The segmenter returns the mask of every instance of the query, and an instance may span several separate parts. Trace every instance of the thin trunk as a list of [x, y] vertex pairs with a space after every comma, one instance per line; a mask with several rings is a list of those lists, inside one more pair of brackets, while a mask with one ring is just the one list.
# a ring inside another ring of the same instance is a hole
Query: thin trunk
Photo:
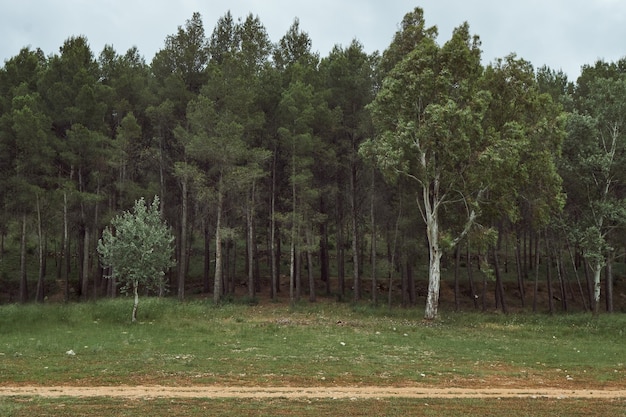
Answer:
[[611, 251], [608, 256], [606, 265], [605, 270], [605, 286], [606, 310], [609, 314], [614, 312], [613, 297], [613, 271], [614, 253], [615, 252]]
[[524, 274], [522, 266], [520, 247], [521, 242], [520, 241], [519, 234], [516, 234], [516, 245], [515, 250], [516, 264], [516, 268], [518, 283], [518, 287], [522, 309], [525, 307], [525, 291]]
[[[92, 270], [91, 274], [93, 277], [94, 285], [94, 289], [93, 293], [94, 297], [94, 300], [98, 299], [99, 293], [99, 289], [102, 283], [102, 275], [100, 266], [98, 262], [92, 262]], [[90, 246], [95, 248], [97, 245], [97, 238], [99, 227], [99, 221], [100, 205], [99, 200], [96, 200], [94, 210], [93, 228], [94, 232], [93, 237], [93, 244], [90, 244]], [[98, 174], [97, 179], [97, 183], [96, 194], [98, 197], [100, 193], [101, 183], [100, 177]]]
[[89, 287], [89, 259], [90, 237], [90, 233], [89, 226], [85, 225], [84, 233], [82, 267], [82, 274], [81, 297], [84, 302], [89, 298], [88, 285]]
[[568, 251], [576, 279], [581, 297], [581, 301], [583, 305], [584, 311], [589, 311], [589, 307], [587, 302], [587, 298], [585, 295], [580, 278], [578, 271], [578, 264], [573, 254], [570, 246], [568, 241]]
[[376, 259], [377, 255], [376, 240], [375, 207], [375, 173], [372, 168], [372, 184], [371, 189], [370, 212], [371, 243], [371, 265], [372, 303], [377, 306], [378, 300], [378, 288], [376, 270]]
[[138, 281], [134, 279], [133, 284], [134, 303], [133, 305], [131, 321], [133, 323], [137, 321], [137, 313], [139, 300], [138, 291]]
[[20, 303], [26, 303], [28, 300], [28, 288], [27, 275], [26, 242], [26, 214], [22, 214], [22, 225], [20, 249], [20, 295], [19, 297]]
[[401, 292], [402, 296], [401, 297], [402, 307], [407, 308], [410, 303], [409, 293], [408, 274], [408, 266], [407, 268], [408, 263], [407, 258], [404, 252], [399, 255], [400, 259], [401, 269]]
[[454, 283], [454, 293], [455, 307], [455, 311], [460, 311], [460, 293], [459, 278], [460, 272], [461, 250], [461, 246], [462, 245], [458, 244], [455, 249], [455, 260]]
[[[325, 291], [326, 295], [331, 295], [331, 287], [329, 250], [328, 229], [328, 225], [326, 221], [325, 221], [320, 224], [320, 269], [321, 279], [325, 284]], [[323, 214], [326, 211], [322, 211]]]
[[[326, 285], [326, 295], [330, 295], [331, 291], [330, 278], [330, 258], [328, 248], [328, 222], [325, 220], [319, 224], [320, 238], [320, 278]], [[322, 215], [326, 215], [326, 206], [324, 197], [320, 197], [320, 212]]]
[[256, 296], [256, 287], [254, 277], [254, 211], [255, 189], [255, 182], [252, 181], [251, 195], [248, 202], [248, 206], [246, 211], [247, 231], [247, 247], [248, 279], [248, 295], [251, 300]]
[[392, 306], [393, 286], [395, 266], [395, 260], [397, 243], [399, 232], [399, 225], [402, 213], [402, 201], [400, 200], [399, 204], [398, 215], [396, 221], [394, 230], [393, 245], [390, 250], [388, 245], [388, 254], [390, 251], [390, 255], [388, 255], [389, 264], [388, 281], [388, 307], [390, 310]]
[[567, 299], [567, 292], [564, 274], [563, 268], [561, 260], [561, 253], [556, 253], [555, 255], [557, 272], [557, 276], [559, 280], [559, 283], [561, 295], [561, 303], [563, 311], [567, 312], [568, 308]]
[[351, 164], [350, 183], [350, 199], [351, 219], [352, 247], [353, 269], [353, 283], [354, 291], [353, 293], [354, 301], [359, 301], [361, 297], [361, 281], [359, 267], [359, 255], [358, 250], [359, 250], [358, 227], [357, 210], [356, 193], [356, 167], [354, 163]]
[[276, 182], [276, 153], [275, 151], [272, 166], [272, 176], [270, 210], [270, 249], [271, 275], [270, 296], [272, 300], [276, 299], [277, 294], [279, 290], [278, 287], [278, 264], [276, 242], [276, 221], [275, 216]]
[[39, 262], [38, 281], [36, 291], [36, 301], [39, 303], [43, 303], [45, 295], [44, 293], [45, 277], [45, 271], [46, 267], [45, 262], [45, 244], [43, 234], [42, 226], [41, 205], [38, 193], [36, 195], [37, 224], [38, 246], [38, 254]]
[[220, 175], [218, 186], [218, 195], [217, 214], [215, 236], [216, 253], [215, 260], [214, 292], [213, 296], [214, 302], [216, 304], [220, 302], [222, 298], [223, 287], [222, 284], [222, 248], [221, 225], [222, 210], [223, 200], [222, 179]]
[[590, 272], [591, 267], [584, 256], [581, 257], [583, 264], [585, 275], [587, 290], [588, 300], [591, 312], [595, 311], [594, 310], [594, 302], [593, 281]]
[[[487, 285], [488, 287], [487, 279], [487, 275], [484, 271], [482, 274], [483, 278], [482, 283], [482, 291], [481, 295], [482, 303], [482, 310], [484, 313], [487, 309]], [[481, 256], [479, 253], [479, 268], [481, 264]]]
[[535, 254], [536, 259], [535, 260], [534, 264], [535, 272], [534, 291], [533, 298], [533, 312], [537, 312], [538, 297], [539, 275], [539, 267], [540, 261], [539, 256], [539, 251], [537, 250]]
[[[552, 285], [552, 256], [548, 253], [546, 265], [546, 272], [547, 284], [548, 296], [549, 314], [554, 314], [553, 290]], [[547, 251], [548, 252], [548, 250], [546, 247]]]
[[306, 236], [307, 242], [306, 241], [307, 248], [306, 253], [307, 261], [307, 265], [309, 285], [309, 302], [316, 302], [316, 288], [313, 270], [313, 257], [311, 248], [313, 244], [310, 228], [307, 226], [306, 232]]
[[204, 237], [204, 256], [203, 279], [203, 292], [207, 294], [210, 290], [210, 241], [211, 241], [209, 228], [208, 223], [205, 218], [204, 223], [203, 231]]
[[295, 232], [295, 226], [292, 226], [291, 236], [290, 243], [290, 273], [289, 290], [290, 302], [292, 305], [295, 304], [296, 298], [295, 290], [296, 280], [296, 255]]
[[64, 292], [64, 301], [67, 303], [69, 300], [70, 289], [69, 280], [69, 274], [71, 262], [70, 249], [68, 210], [67, 192], [64, 190], [63, 197], [63, 252], [65, 267], [63, 273], [63, 280], [65, 285]]
[[498, 251], [498, 247], [494, 247], [492, 250], [493, 262], [495, 263], [493, 264], [495, 272], [496, 280], [496, 298], [497, 304], [499, 304], [501, 308], [503, 313], [507, 314], [507, 308], [504, 291], [503, 282], [501, 274], [501, 270]]
[[345, 255], [344, 244], [343, 221], [342, 219], [341, 208], [339, 212], [339, 217], [337, 225], [337, 260], [338, 282], [338, 286], [339, 296], [341, 300], [345, 295]]
[[178, 275], [178, 301], [184, 301], [185, 297], [185, 283], [187, 268], [187, 221], [188, 201], [187, 178], [181, 178], [182, 205], [180, 239], [179, 245], [180, 251]]
[[472, 262], [470, 246], [470, 241], [468, 237], [467, 241], [466, 264], [468, 279], [469, 283], [470, 295], [473, 301], [475, 309], [478, 309], [478, 296], [476, 292], [472, 271]]

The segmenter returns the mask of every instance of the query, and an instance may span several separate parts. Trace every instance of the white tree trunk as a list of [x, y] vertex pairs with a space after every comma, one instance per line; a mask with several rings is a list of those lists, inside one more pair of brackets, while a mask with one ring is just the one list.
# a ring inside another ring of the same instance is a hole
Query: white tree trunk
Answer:
[[428, 289], [425, 312], [425, 319], [432, 320], [437, 318], [440, 288], [440, 263], [442, 252], [439, 246], [439, 230], [437, 210], [426, 213], [427, 219], [427, 234], [429, 246], [429, 282]]
[[430, 184], [423, 184], [422, 191], [422, 196], [424, 207], [424, 216], [426, 223], [429, 248], [429, 283], [424, 318], [428, 320], [433, 320], [437, 318], [440, 287], [440, 263], [442, 252], [439, 243], [439, 228], [438, 211], [440, 202], [438, 194], [439, 192], [439, 179], [437, 175], [432, 184], [432, 189]]
[[137, 313], [139, 300], [138, 293], [138, 281], [134, 279], [133, 284], [134, 303], [133, 307], [131, 320], [133, 323], [137, 321]]
[[593, 313], [598, 315], [600, 302], [601, 286], [601, 273], [603, 266], [603, 262], [597, 261], [594, 266], [593, 270], [594, 286], [594, 298]]

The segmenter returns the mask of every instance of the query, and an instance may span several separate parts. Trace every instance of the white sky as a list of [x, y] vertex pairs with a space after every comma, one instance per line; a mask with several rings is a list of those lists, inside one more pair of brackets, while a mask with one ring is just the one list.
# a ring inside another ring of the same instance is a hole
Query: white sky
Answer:
[[626, 56], [626, 0], [424, 0], [417, 2], [406, 0], [109, 0], [0, 0], [0, 64], [19, 53], [21, 47], [41, 48], [47, 55], [56, 54], [65, 40], [71, 36], [86, 35], [96, 58], [106, 44], [111, 44], [121, 55], [132, 46], [136, 46], [149, 64], [157, 51], [163, 47], [166, 36], [175, 33], [196, 11], [201, 13], [207, 37], [211, 33], [218, 19], [229, 10], [236, 19], [251, 13], [259, 16], [273, 42], [277, 42], [298, 16], [302, 30], [308, 32], [313, 42], [313, 49], [325, 57], [335, 44], [348, 45], [355, 37], [363, 44], [366, 52], [383, 51], [388, 46], [404, 15], [417, 6], [424, 8], [427, 26], [438, 26], [440, 44], [449, 39], [452, 29], [465, 21], [469, 22], [471, 31], [481, 37], [484, 64], [513, 52], [537, 66], [547, 65], [554, 69], [561, 69], [575, 81], [583, 64], [592, 64], [598, 59], [614, 61]]

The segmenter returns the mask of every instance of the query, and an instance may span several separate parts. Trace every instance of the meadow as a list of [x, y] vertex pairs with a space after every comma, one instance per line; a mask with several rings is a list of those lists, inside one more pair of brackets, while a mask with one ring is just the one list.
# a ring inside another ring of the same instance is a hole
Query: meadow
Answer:
[[[183, 303], [170, 299], [144, 298], [140, 304], [139, 323], [129, 323], [130, 299], [122, 298], [86, 303], [0, 306], [0, 385], [85, 386], [152, 385], [178, 386], [237, 386], [260, 387], [285, 386], [313, 387], [338, 386], [495, 387], [598, 389], [622, 389], [626, 387], [626, 314], [592, 316], [584, 313], [552, 316], [540, 314], [445, 313], [436, 322], [424, 322], [418, 310], [332, 302], [288, 304], [267, 302], [260, 305], [229, 303], [218, 306], [199, 300]], [[550, 399], [440, 399], [294, 400], [290, 399], [256, 400], [149, 399], [0, 397], [0, 414], [8, 416], [57, 415], [192, 415], [339, 415], [497, 415], [626, 415], [626, 400]]]

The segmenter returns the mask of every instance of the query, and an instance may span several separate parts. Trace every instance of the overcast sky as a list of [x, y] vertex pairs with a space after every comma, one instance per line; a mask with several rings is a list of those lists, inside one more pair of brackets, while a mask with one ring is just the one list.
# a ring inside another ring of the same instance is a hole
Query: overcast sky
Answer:
[[122, 55], [129, 47], [136, 46], [149, 64], [157, 51], [163, 47], [166, 36], [175, 33], [196, 11], [201, 13], [207, 35], [211, 34], [217, 20], [229, 10], [236, 19], [251, 13], [259, 16], [273, 42], [277, 42], [298, 16], [302, 30], [308, 32], [313, 42], [313, 49], [325, 57], [335, 44], [348, 45], [352, 39], [359, 39], [367, 52], [382, 51], [388, 46], [404, 15], [418, 5], [423, 8], [427, 25], [439, 27], [439, 43], [449, 40], [452, 29], [467, 20], [472, 31], [481, 37], [484, 65], [514, 52], [537, 67], [544, 65], [565, 71], [570, 80], [575, 80], [583, 64], [593, 64], [596, 60], [615, 61], [626, 56], [626, 0], [423, 0], [419, 2], [404, 0], [96, 0], [0, 0], [0, 63], [18, 54], [22, 47], [41, 48], [46, 55], [57, 54], [64, 41], [71, 36], [85, 35], [96, 58], [106, 44], [112, 45]]

